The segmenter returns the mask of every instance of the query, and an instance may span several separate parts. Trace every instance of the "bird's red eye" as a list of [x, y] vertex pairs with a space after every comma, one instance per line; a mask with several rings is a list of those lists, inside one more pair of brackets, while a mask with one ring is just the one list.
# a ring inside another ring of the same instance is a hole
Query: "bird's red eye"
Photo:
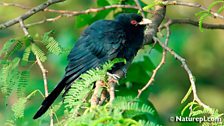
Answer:
[[138, 24], [137, 23], [137, 21], [135, 20], [131, 20], [131, 24], [134, 25]]

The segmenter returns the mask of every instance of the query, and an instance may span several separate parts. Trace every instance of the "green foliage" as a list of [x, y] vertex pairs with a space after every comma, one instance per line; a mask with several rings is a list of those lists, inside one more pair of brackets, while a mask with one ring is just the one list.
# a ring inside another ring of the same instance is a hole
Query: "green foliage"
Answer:
[[14, 121], [12, 120], [6, 120], [5, 124], [3, 125], [8, 126], [15, 126], [16, 125]]
[[9, 53], [9, 48], [10, 50], [11, 46], [14, 46], [12, 45], [16, 43], [16, 40], [15, 39], [11, 39], [9, 40], [5, 43], [3, 47], [0, 51], [0, 57], [3, 53], [7, 53], [5, 54]]
[[217, 13], [221, 13], [224, 9], [224, 5], [222, 6], [218, 9]]
[[0, 86], [2, 93], [6, 96], [4, 97], [8, 97], [11, 93], [16, 87], [16, 85], [18, 85], [19, 74], [18, 70], [17, 66], [18, 67], [20, 61], [21, 60], [17, 57], [15, 58], [11, 61], [5, 61], [4, 63], [0, 64], [1, 68], [0, 73]]
[[25, 95], [24, 93], [27, 85], [29, 84], [30, 78], [29, 80], [30, 76], [30, 71], [29, 70], [25, 70], [25, 71], [20, 72], [20, 74], [17, 87], [17, 93], [18, 97], [21, 97]]
[[31, 46], [28, 46], [24, 51], [23, 58], [22, 56], [22, 61], [27, 62], [28, 62], [30, 54], [31, 54]]
[[[181, 114], [183, 117], [185, 114], [187, 109], [189, 109], [190, 110], [189, 115], [191, 117], [205, 117], [210, 118], [214, 120], [213, 122], [204, 122], [203, 121], [202, 126], [211, 126], [209, 125], [216, 126], [220, 126], [224, 125], [223, 118], [224, 113], [222, 113], [220, 114], [217, 109], [212, 108], [208, 106], [206, 107], [201, 106], [201, 105], [196, 102], [192, 101], [193, 102], [190, 102], [182, 109]], [[182, 101], [182, 103], [188, 98], [192, 91], [191, 87], [188, 91], [188, 92], [185, 96]]]
[[38, 57], [42, 62], [46, 61], [47, 57], [46, 54], [49, 53], [58, 55], [62, 53], [62, 49], [56, 40], [51, 36], [54, 33], [51, 31], [46, 33], [42, 36], [36, 36], [35, 39], [31, 36], [23, 36], [25, 37], [11, 39], [6, 42], [5, 43], [0, 51], [1, 60], [0, 61], [0, 87], [1, 93], [5, 96], [5, 100], [9, 100], [7, 98], [15, 91], [18, 98], [17, 102], [15, 102], [12, 106], [12, 110], [14, 113], [13, 119], [8, 121], [5, 125], [14, 125], [15, 121], [20, 118], [24, 117], [25, 104], [30, 97], [37, 92], [41, 93], [40, 91], [36, 90], [27, 96], [26, 92], [26, 88], [30, 81], [30, 79], [31, 69], [34, 64], [30, 64], [28, 63], [33, 63], [35, 62], [31, 60], [35, 58], [32, 56], [34, 56]]
[[[88, 106], [83, 112], [79, 113], [80, 115], [70, 115], [65, 119], [67, 120], [63, 120], [57, 125], [63, 125], [80, 126], [84, 126], [82, 125], [89, 126], [96, 126], [100, 125], [107, 126], [115, 125], [130, 126], [130, 125], [135, 126], [143, 126], [148, 125], [153, 126], [157, 126], [160, 124], [157, 124], [148, 119], [144, 120], [144, 119], [143, 116], [148, 114], [153, 115], [153, 111], [150, 106], [145, 105], [141, 103], [142, 102], [131, 97], [117, 97], [113, 103], [114, 104], [107, 104], [103, 106], [98, 106], [90, 108]], [[139, 120], [139, 119], [143, 119], [143, 120]]]
[[30, 99], [30, 97], [34, 95], [38, 92], [39, 93], [43, 96], [41, 92], [38, 90], [34, 90], [34, 91], [29, 94], [29, 95], [25, 97], [23, 96], [19, 97], [19, 98], [12, 106], [12, 110], [14, 113], [14, 118], [16, 119], [24, 117], [24, 113], [26, 102], [27, 104], [28, 99]]
[[206, 18], [207, 17], [211, 16], [211, 15], [209, 11], [203, 11], [196, 13], [196, 16], [199, 16], [199, 29], [201, 32], [205, 31], [203, 29], [203, 23]]
[[143, 7], [143, 11], [144, 9], [146, 11], [151, 9], [157, 5], [161, 4], [161, 2], [159, 1], [151, 1], [153, 2]]
[[12, 110], [14, 113], [15, 118], [20, 118], [24, 116], [25, 103], [27, 102], [27, 98], [22, 97], [20, 98], [19, 99], [12, 107]]
[[42, 62], [46, 61], [47, 58], [44, 52], [35, 44], [31, 44], [31, 48], [32, 52], [36, 55], [35, 56], [39, 57], [39, 58]]
[[[108, 1], [110, 1], [110, 0], [97, 0], [97, 4], [99, 7], [107, 6], [107, 5], [110, 5], [110, 3]], [[111, 1], [112, 1], [112, 0]]]
[[116, 59], [112, 61], [109, 61], [100, 67], [101, 68], [92, 69], [81, 75], [72, 85], [70, 89], [65, 97], [64, 101], [66, 112], [67, 110], [66, 118], [58, 123], [58, 125], [65, 125], [84, 126], [82, 125], [88, 126], [92, 126], [105, 125], [103, 126], [118, 125], [127, 126], [131, 125], [135, 126], [152, 125], [156, 125], [156, 121], [152, 120], [153, 119], [149, 117], [155, 117], [155, 110], [151, 106], [144, 104], [141, 100], [130, 97], [116, 97], [112, 104], [107, 104], [100, 106], [90, 107], [89, 102], [89, 98], [91, 92], [93, 88], [94, 82], [101, 80], [107, 82], [108, 77], [106, 72], [111, 69], [115, 63], [126, 62], [122, 59]]
[[49, 35], [54, 33], [52, 32], [54, 31], [50, 31], [46, 33], [45, 33], [42, 38], [42, 41], [41, 41], [45, 46], [49, 52], [53, 54], [58, 55], [62, 53], [62, 49], [59, 44], [54, 38]]
[[188, 91], [184, 97], [181, 101], [181, 103], [184, 103], [189, 97], [192, 92], [192, 87], [190, 87]]
[[[224, 4], [224, 1], [220, 0], [216, 0], [218, 1], [214, 1], [209, 5], [208, 10], [202, 11], [195, 14], [195, 15], [199, 17], [199, 29], [202, 33], [203, 31], [203, 26], [202, 26], [205, 19], [210, 16], [213, 16], [211, 13], [213, 7], [219, 4], [223, 4]], [[223, 11], [224, 7], [223, 5], [217, 10], [217, 13], [221, 13]]]
[[209, 5], [208, 10], [208, 11], [212, 11], [210, 10], [216, 5], [222, 3], [224, 3], [224, 1], [222, 0], [216, 0], [218, 1], [214, 1]]
[[92, 89], [94, 84], [92, 84], [98, 80], [102, 80], [105, 81], [107, 80], [107, 76], [106, 76], [107, 71], [111, 69], [114, 64], [121, 62], [126, 62], [122, 59], [115, 59], [112, 61], [110, 61], [102, 65], [102, 69], [93, 69], [88, 71], [80, 76], [79, 79], [72, 83], [75, 83], [73, 84], [72, 84], [71, 89], [70, 89], [65, 97], [64, 102], [66, 105], [65, 107], [70, 109], [74, 108], [82, 103], [86, 96], [87, 97], [89, 93]]
[[122, 0], [107, 0], [110, 5], [117, 4], [121, 4]]
[[123, 110], [123, 115], [128, 118], [133, 118], [137, 116], [146, 115], [154, 115], [155, 111], [152, 107], [142, 103], [139, 99], [135, 99], [131, 97], [117, 97], [115, 101], [113, 102], [113, 106], [112, 106], [114, 109]]
[[163, 125], [156, 124], [148, 121], [142, 120], [137, 121], [139, 122], [140, 126], [161, 126]]

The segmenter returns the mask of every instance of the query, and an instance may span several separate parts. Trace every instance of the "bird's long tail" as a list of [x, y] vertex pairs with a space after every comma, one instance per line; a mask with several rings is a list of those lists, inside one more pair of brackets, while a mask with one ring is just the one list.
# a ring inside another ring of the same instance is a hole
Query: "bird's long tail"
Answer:
[[34, 116], [33, 119], [36, 119], [43, 115], [48, 109], [59, 95], [62, 91], [66, 85], [66, 80], [68, 79], [64, 78], [63, 78], [51, 93], [46, 97], [42, 103], [41, 107], [39, 109]]

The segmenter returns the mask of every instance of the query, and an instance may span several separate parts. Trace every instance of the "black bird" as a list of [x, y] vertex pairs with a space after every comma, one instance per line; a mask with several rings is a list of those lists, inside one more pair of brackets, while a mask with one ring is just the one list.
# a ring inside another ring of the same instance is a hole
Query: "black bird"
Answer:
[[[125, 58], [127, 62], [131, 62], [138, 50], [142, 47], [143, 43], [144, 33], [144, 29], [147, 24], [152, 23], [147, 19], [143, 19], [143, 17], [137, 14], [131, 13], [124, 13], [119, 15], [113, 20], [100, 20], [95, 22], [88, 27], [80, 37], [77, 41], [75, 45], [68, 56], [68, 60], [69, 62], [65, 70], [65, 75], [52, 92], [45, 99], [42, 103], [42, 105], [32, 119], [36, 119], [44, 114], [59, 95], [64, 88], [66, 93], [71, 86], [72, 82], [78, 78], [81, 74], [89, 70], [89, 69], [98, 67], [106, 62], [106, 61], [115, 59], [116, 58]], [[112, 69], [112, 73], [117, 70], [121, 69], [124, 66], [119, 65]]]

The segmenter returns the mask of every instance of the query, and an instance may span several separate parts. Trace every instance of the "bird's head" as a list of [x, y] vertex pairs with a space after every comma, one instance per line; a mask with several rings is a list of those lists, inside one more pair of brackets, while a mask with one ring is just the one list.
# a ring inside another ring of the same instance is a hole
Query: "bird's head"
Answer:
[[116, 18], [115, 20], [117, 21], [125, 27], [129, 29], [136, 29], [140, 28], [140, 29], [145, 27], [148, 24], [152, 23], [151, 20], [147, 19], [145, 19], [141, 16], [137, 14], [133, 13], [121, 13], [123, 14], [119, 14]]

